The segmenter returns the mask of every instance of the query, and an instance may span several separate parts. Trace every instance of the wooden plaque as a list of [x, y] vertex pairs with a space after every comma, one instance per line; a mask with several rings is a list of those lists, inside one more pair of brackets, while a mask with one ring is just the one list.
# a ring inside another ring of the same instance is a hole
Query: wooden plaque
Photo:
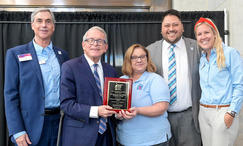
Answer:
[[103, 101], [103, 105], [108, 105], [112, 107], [114, 111], [118, 112], [121, 110], [129, 110], [129, 108], [131, 108], [132, 89], [132, 87], [133, 79], [127, 79], [117, 78], [105, 77], [104, 90]]

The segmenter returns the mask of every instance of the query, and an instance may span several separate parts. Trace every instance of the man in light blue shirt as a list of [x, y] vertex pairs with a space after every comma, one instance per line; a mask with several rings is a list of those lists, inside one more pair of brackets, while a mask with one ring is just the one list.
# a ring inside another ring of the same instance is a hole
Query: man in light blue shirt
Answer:
[[49, 9], [41, 8], [34, 11], [31, 15], [31, 25], [35, 34], [34, 38], [30, 43], [9, 49], [6, 54], [5, 77], [5, 86], [4, 90], [5, 102], [5, 108], [7, 123], [9, 131], [9, 135], [14, 143], [17, 145], [42, 145], [56, 146], [60, 115], [60, 99], [59, 101], [60, 93], [60, 89], [59, 85], [60, 81], [60, 68], [62, 63], [69, 59], [67, 52], [54, 46], [50, 40], [55, 28], [55, 19], [53, 14]]

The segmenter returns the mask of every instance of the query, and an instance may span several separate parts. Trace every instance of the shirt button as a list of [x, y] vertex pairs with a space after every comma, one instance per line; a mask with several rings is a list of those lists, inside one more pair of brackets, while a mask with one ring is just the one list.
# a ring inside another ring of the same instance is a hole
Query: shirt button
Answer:
[[97, 125], [98, 124], [101, 122], [97, 121]]

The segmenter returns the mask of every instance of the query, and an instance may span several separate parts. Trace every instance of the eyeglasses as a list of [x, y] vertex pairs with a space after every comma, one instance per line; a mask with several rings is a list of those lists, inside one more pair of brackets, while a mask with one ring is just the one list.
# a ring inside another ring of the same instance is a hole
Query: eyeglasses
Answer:
[[147, 55], [142, 55], [144, 56], [131, 56], [131, 60], [135, 62], [138, 61], [139, 58], [141, 61], [145, 61], [147, 59]]
[[97, 39], [97, 40], [90, 38], [89, 38], [85, 40], [89, 45], [93, 45], [96, 41], [97, 45], [102, 45], [106, 44], [106, 41], [102, 39]]

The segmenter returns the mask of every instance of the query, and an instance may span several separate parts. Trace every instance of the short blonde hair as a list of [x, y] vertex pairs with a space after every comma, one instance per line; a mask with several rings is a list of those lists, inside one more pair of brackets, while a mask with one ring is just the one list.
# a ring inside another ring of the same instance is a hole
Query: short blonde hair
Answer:
[[219, 69], [225, 68], [226, 67], [225, 62], [225, 58], [223, 48], [222, 42], [222, 38], [221, 38], [218, 30], [216, 26], [211, 19], [207, 18], [204, 18], [211, 22], [211, 24], [209, 24], [209, 23], [205, 21], [198, 23], [196, 23], [194, 33], [195, 33], [195, 37], [197, 37], [196, 35], [196, 31], [197, 27], [201, 25], [201, 24], [205, 24], [209, 26], [212, 30], [216, 37], [215, 39], [214, 48], [216, 49], [217, 59], [217, 65]]
[[147, 56], [147, 66], [146, 71], [150, 72], [154, 72], [156, 71], [156, 67], [153, 63], [151, 59], [149, 51], [143, 46], [139, 44], [134, 44], [128, 48], [125, 55], [122, 68], [122, 73], [126, 75], [131, 76], [133, 73], [133, 71], [131, 63], [131, 57], [133, 53], [136, 48], [140, 48], [144, 50]]

